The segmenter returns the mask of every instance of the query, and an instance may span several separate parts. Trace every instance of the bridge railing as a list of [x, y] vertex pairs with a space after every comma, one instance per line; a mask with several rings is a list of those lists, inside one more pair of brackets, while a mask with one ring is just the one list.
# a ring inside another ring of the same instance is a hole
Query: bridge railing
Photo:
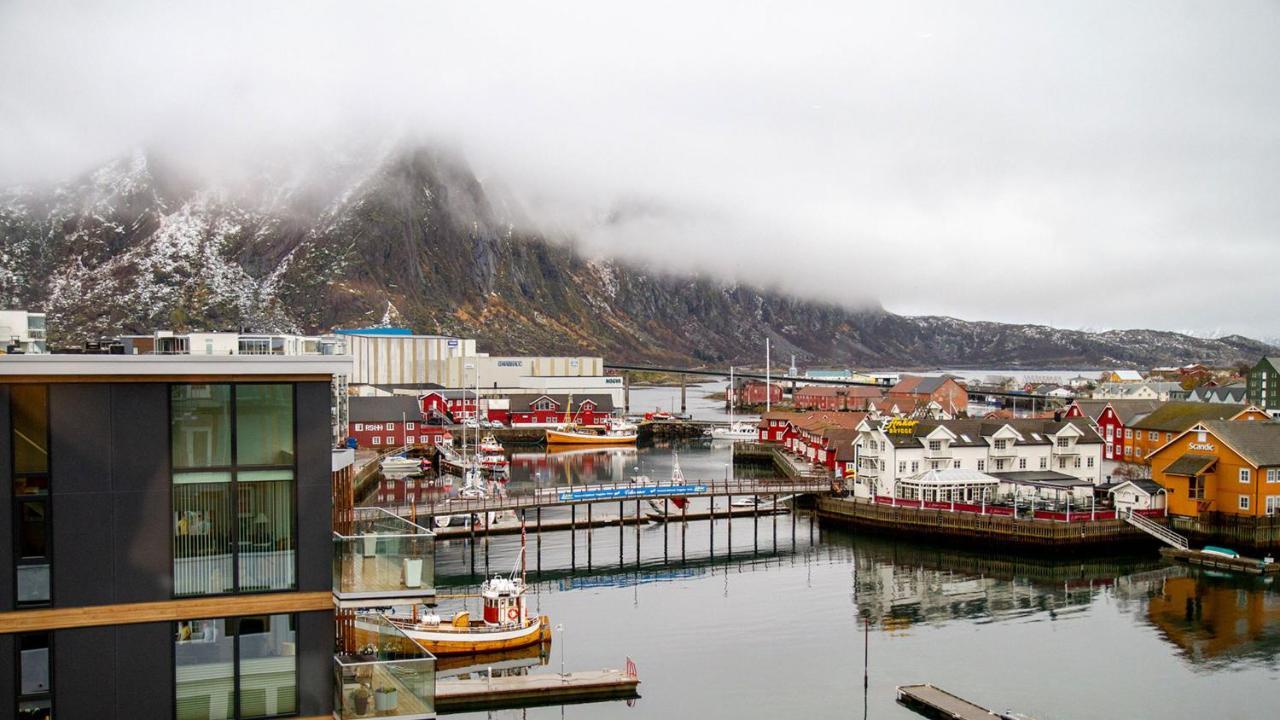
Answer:
[[590, 484], [538, 489], [532, 494], [482, 498], [447, 498], [431, 503], [416, 506], [417, 512], [425, 514], [453, 514], [550, 506], [695, 496], [732, 495], [763, 495], [825, 492], [832, 488], [829, 480], [801, 480], [779, 479], [766, 481], [754, 480], [708, 482], [692, 480], [681, 483], [662, 482], [650, 483]]

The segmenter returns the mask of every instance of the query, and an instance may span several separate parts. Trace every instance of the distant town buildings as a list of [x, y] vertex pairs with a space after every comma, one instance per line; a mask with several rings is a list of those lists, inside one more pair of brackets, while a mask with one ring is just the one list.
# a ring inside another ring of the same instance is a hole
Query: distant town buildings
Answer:
[[1262, 408], [1274, 417], [1280, 417], [1280, 358], [1272, 357], [1264, 357], [1259, 360], [1249, 372], [1247, 380], [1247, 394], [1249, 402]]
[[950, 417], [956, 417], [968, 411], [968, 394], [965, 388], [950, 376], [928, 377], [905, 375], [885, 393], [885, 397], [902, 405], [923, 408], [927, 407], [932, 403]]
[[46, 314], [19, 310], [2, 310], [0, 314], [0, 350], [6, 353], [34, 354], [47, 352], [46, 337]]

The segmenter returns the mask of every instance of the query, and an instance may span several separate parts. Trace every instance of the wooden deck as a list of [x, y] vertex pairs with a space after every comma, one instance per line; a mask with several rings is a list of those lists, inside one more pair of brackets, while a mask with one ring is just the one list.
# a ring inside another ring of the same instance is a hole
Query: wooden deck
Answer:
[[820, 497], [817, 504], [817, 513], [820, 519], [862, 527], [870, 527], [917, 536], [937, 536], [1055, 548], [1065, 547], [1106, 546], [1129, 542], [1150, 542], [1149, 536], [1119, 519], [1073, 522], [1068, 523], [1049, 520], [1016, 519], [1012, 517], [878, 504], [870, 501], [845, 498]]
[[1184, 550], [1172, 548], [1161, 548], [1161, 555], [1168, 558], [1193, 565], [1236, 572], [1258, 575], [1280, 573], [1280, 563], [1265, 564], [1259, 559], [1246, 557], [1232, 558], [1196, 550]]
[[934, 718], [944, 718], [950, 720], [989, 720], [1000, 717], [987, 709], [929, 684], [903, 685], [897, 688], [897, 698], [898, 702], [924, 716]]
[[439, 679], [436, 684], [435, 710], [440, 714], [508, 708], [636, 698], [639, 679], [619, 670], [604, 670], [569, 673], [563, 676], [551, 673], [468, 679]]

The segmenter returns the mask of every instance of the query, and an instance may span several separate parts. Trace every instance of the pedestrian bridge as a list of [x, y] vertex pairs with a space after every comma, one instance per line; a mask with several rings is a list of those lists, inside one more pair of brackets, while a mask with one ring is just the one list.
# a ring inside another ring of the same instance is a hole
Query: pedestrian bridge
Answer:
[[825, 493], [831, 490], [830, 480], [776, 478], [703, 482], [694, 480], [678, 482], [638, 482], [570, 485], [539, 489], [532, 493], [476, 498], [451, 498], [414, 507], [404, 506], [387, 509], [402, 515], [414, 512], [419, 516], [432, 516], [534, 509], [595, 503], [683, 497], [750, 496], [768, 496]]

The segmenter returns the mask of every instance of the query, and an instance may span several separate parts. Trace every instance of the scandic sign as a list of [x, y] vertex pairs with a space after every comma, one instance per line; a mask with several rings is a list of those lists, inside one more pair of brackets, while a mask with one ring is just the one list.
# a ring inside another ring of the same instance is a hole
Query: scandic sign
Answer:
[[604, 500], [662, 496], [678, 496], [707, 492], [707, 485], [687, 485], [669, 486], [641, 486], [621, 488], [611, 488], [566, 492], [558, 493], [559, 501]]

